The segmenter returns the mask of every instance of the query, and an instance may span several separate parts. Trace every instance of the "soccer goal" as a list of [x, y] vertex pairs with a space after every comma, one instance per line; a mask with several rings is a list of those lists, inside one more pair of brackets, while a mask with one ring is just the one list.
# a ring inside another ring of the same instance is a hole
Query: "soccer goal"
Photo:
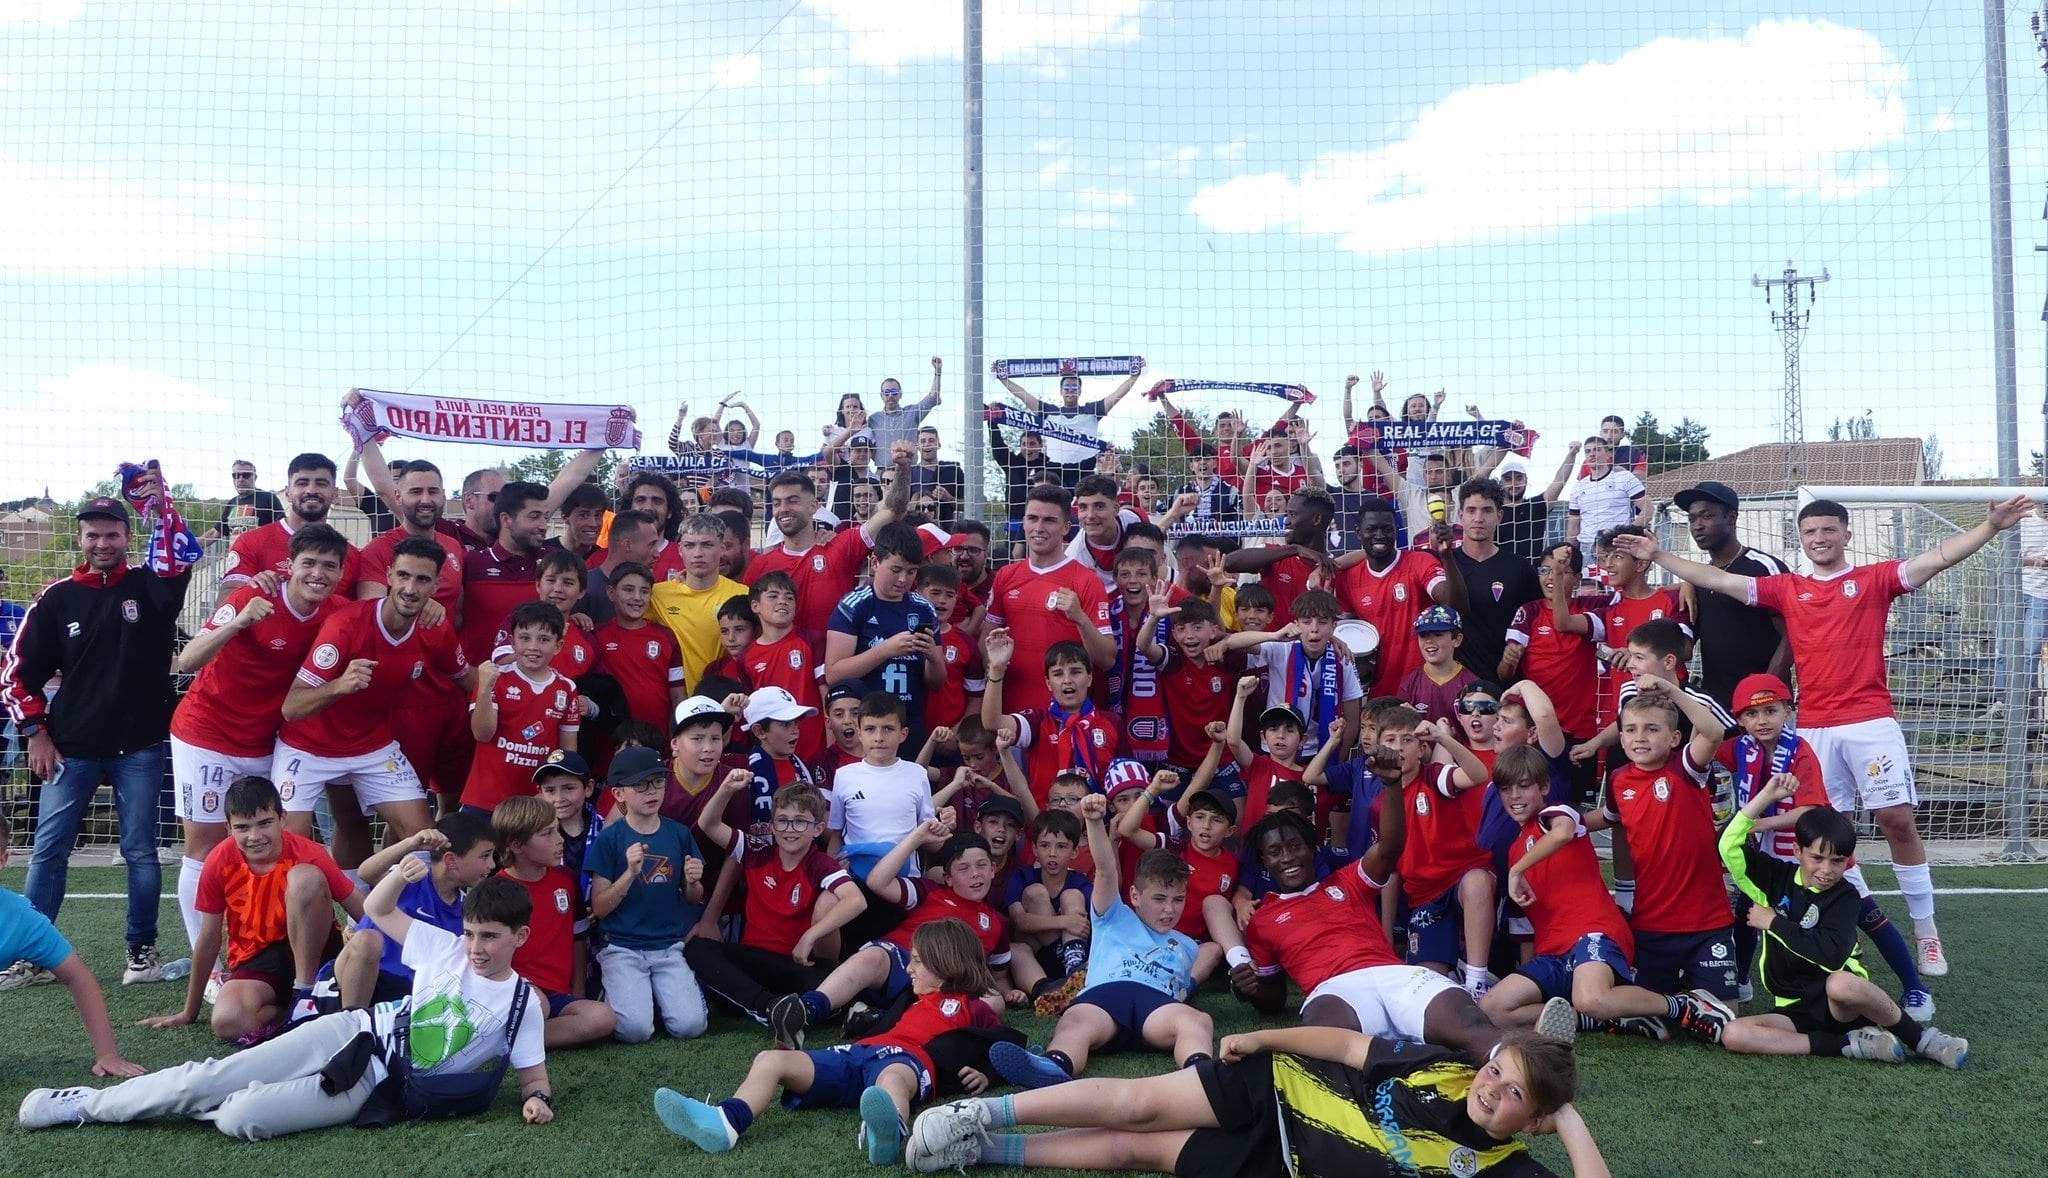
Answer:
[[[1989, 863], [2039, 859], [2048, 794], [2048, 710], [2043, 710], [2042, 631], [2026, 627], [2030, 599], [2022, 586], [2020, 529], [2013, 529], [1960, 565], [1893, 605], [1886, 640], [1889, 685], [1912, 755], [1919, 796], [1919, 826], [1934, 862]], [[1944, 486], [1810, 486], [1785, 496], [1745, 498], [1739, 520], [1743, 542], [1802, 566], [1795, 520], [1800, 507], [1819, 498], [1840, 502], [1850, 511], [1851, 561], [1865, 563], [1909, 557], [1982, 523], [1988, 503], [2022, 493], [2040, 498], [2042, 488]], [[1884, 856], [1886, 849], [1862, 814], [1869, 839], [1858, 851], [1865, 860]], [[2048, 598], [2034, 608], [2048, 619]]]

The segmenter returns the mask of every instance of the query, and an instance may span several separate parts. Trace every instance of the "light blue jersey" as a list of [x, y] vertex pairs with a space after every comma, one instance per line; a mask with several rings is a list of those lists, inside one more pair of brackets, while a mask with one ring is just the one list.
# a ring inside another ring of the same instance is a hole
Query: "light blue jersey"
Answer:
[[1113, 982], [1134, 982], [1160, 992], [1177, 1001], [1184, 1000], [1193, 987], [1192, 972], [1197, 953], [1196, 942], [1177, 931], [1155, 932], [1121, 898], [1112, 900], [1108, 913], [1094, 914], [1087, 968], [1088, 987], [1083, 993]]

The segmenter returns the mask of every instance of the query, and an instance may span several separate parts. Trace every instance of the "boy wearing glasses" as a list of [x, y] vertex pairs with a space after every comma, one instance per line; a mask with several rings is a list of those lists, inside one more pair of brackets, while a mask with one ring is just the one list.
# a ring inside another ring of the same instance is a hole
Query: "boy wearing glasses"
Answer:
[[[736, 945], [709, 936], [686, 941], [683, 954], [705, 991], [766, 1027], [769, 1010], [779, 995], [817, 989], [838, 959], [839, 930], [867, 907], [865, 900], [846, 868], [816, 847], [829, 808], [825, 797], [814, 785], [798, 782], [778, 789], [773, 802], [772, 839], [767, 846], [748, 847], [743, 833], [724, 823], [722, 797], [707, 807], [697, 829], [708, 842], [730, 852], [725, 871], [739, 873], [744, 896], [742, 936]], [[720, 785], [721, 796], [746, 788], [751, 779], [745, 770], [733, 770]]]

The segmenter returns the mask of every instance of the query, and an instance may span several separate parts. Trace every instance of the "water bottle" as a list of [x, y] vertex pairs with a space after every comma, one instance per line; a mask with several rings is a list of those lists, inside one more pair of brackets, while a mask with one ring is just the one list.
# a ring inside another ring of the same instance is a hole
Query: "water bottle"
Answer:
[[164, 963], [159, 967], [159, 978], [164, 981], [173, 981], [187, 977], [192, 972], [192, 960], [189, 956]]

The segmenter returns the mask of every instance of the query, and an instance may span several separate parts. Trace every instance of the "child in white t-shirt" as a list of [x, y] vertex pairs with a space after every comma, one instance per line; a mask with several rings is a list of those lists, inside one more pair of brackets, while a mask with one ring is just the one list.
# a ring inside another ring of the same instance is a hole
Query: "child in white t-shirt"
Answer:
[[[936, 816], [927, 772], [918, 764], [901, 760], [897, 755], [907, 735], [904, 701], [890, 693], [877, 691], [862, 697], [858, 722], [863, 755], [861, 763], [842, 766], [833, 778], [828, 815], [829, 852], [848, 861], [856, 878], [924, 822]], [[910, 876], [918, 875], [914, 860], [905, 871]]]

